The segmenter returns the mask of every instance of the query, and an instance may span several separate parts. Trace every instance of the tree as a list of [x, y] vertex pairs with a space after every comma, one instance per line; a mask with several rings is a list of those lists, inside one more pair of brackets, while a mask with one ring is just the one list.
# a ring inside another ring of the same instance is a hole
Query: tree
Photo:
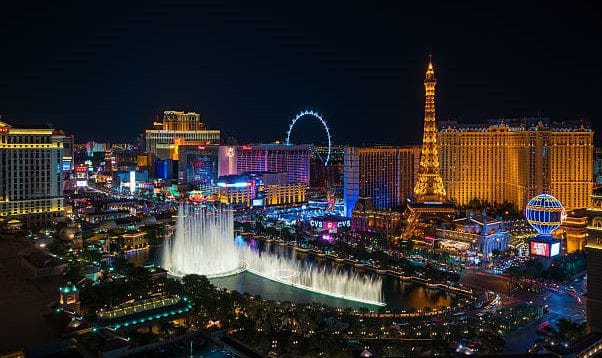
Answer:
[[183, 285], [183, 289], [184, 293], [193, 299], [196, 303], [201, 304], [205, 304], [209, 303], [205, 300], [210, 296], [210, 293], [215, 291], [215, 286], [213, 286], [206, 276], [194, 274], [190, 274], [192, 275], [187, 275], [182, 278]]
[[577, 323], [566, 318], [559, 318], [557, 321], [558, 333], [559, 337], [558, 338], [563, 341], [568, 343], [572, 343], [580, 339], [586, 334], [587, 330], [585, 323]]
[[63, 277], [63, 282], [78, 282], [84, 278], [86, 273], [86, 263], [82, 261], [74, 260], [69, 263], [68, 268], [66, 272]]
[[113, 266], [117, 272], [127, 275], [127, 272], [132, 269], [134, 265], [127, 260], [124, 256], [119, 256], [115, 258], [113, 262]]

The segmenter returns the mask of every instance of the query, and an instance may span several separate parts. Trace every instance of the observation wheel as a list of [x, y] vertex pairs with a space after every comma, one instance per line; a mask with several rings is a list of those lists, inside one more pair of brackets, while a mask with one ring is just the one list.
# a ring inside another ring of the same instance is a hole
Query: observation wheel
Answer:
[[293, 128], [297, 121], [304, 117], [309, 116], [313, 117], [320, 121], [325, 130], [328, 141], [328, 149], [326, 159], [324, 162], [324, 165], [327, 166], [330, 159], [331, 151], [331, 139], [330, 130], [327, 123], [319, 113], [312, 111], [306, 110], [298, 113], [293, 119], [290, 124], [287, 132], [286, 143], [288, 145], [290, 145], [290, 139]]

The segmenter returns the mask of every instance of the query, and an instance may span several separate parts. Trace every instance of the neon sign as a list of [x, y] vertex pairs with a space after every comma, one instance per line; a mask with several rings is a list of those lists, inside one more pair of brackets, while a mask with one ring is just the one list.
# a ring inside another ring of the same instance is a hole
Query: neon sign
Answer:
[[347, 227], [351, 227], [351, 224], [349, 219], [345, 220], [339, 221], [338, 222], [332, 221], [314, 220], [310, 220], [310, 225], [313, 227], [320, 229], [332, 230], [334, 229]]

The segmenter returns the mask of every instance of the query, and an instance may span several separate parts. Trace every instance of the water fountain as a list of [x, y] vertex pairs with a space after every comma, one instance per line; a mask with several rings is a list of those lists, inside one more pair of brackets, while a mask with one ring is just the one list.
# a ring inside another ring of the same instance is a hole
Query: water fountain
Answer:
[[268, 249], [262, 252], [252, 248], [242, 239], [234, 240], [233, 225], [233, 214], [231, 210], [182, 204], [179, 209], [176, 224], [175, 238], [165, 239], [162, 255], [162, 266], [178, 277], [188, 274], [198, 274], [213, 278], [233, 275], [246, 270], [257, 275], [280, 283], [331, 296], [376, 305], [385, 306], [382, 294], [382, 279], [378, 276], [373, 276], [327, 265], [321, 265], [315, 262], [298, 258], [294, 250], [283, 248], [275, 250]]
[[241, 249], [247, 270], [252, 273], [277, 282], [314, 292], [331, 296], [379, 306], [385, 305], [382, 293], [382, 278], [333, 266], [321, 265], [313, 261], [303, 260], [296, 256], [296, 252], [287, 248], [282, 248], [278, 246], [273, 250], [269, 247], [263, 252], [257, 251], [246, 246]]
[[244, 271], [244, 265], [240, 253], [233, 240], [233, 214], [231, 210], [210, 208], [185, 204], [179, 206], [175, 237], [171, 239], [165, 239], [162, 257], [162, 266], [175, 275], [180, 276], [188, 274], [195, 274], [204, 275], [210, 278], [232, 275]]

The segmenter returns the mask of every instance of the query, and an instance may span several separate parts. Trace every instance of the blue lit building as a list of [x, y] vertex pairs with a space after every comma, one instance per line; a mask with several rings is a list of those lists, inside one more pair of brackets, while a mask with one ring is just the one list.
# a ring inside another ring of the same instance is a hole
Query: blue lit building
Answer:
[[386, 210], [401, 207], [412, 191], [416, 181], [418, 168], [420, 160], [420, 146], [396, 147], [379, 146], [361, 148], [357, 147], [344, 147], [343, 190], [343, 197], [345, 208], [345, 216], [351, 216], [356, 203], [360, 197], [370, 199], [375, 210]]
[[217, 192], [216, 187], [219, 171], [218, 172], [219, 152], [219, 146], [215, 145], [200, 146], [196, 145], [179, 145], [178, 178], [179, 182], [192, 184], [200, 190], [204, 196], [209, 196]]
[[153, 179], [161, 179], [165, 181], [172, 179], [175, 179], [175, 175], [176, 171], [175, 169], [176, 165], [174, 161], [170, 159], [165, 159], [155, 158], [153, 162]]

